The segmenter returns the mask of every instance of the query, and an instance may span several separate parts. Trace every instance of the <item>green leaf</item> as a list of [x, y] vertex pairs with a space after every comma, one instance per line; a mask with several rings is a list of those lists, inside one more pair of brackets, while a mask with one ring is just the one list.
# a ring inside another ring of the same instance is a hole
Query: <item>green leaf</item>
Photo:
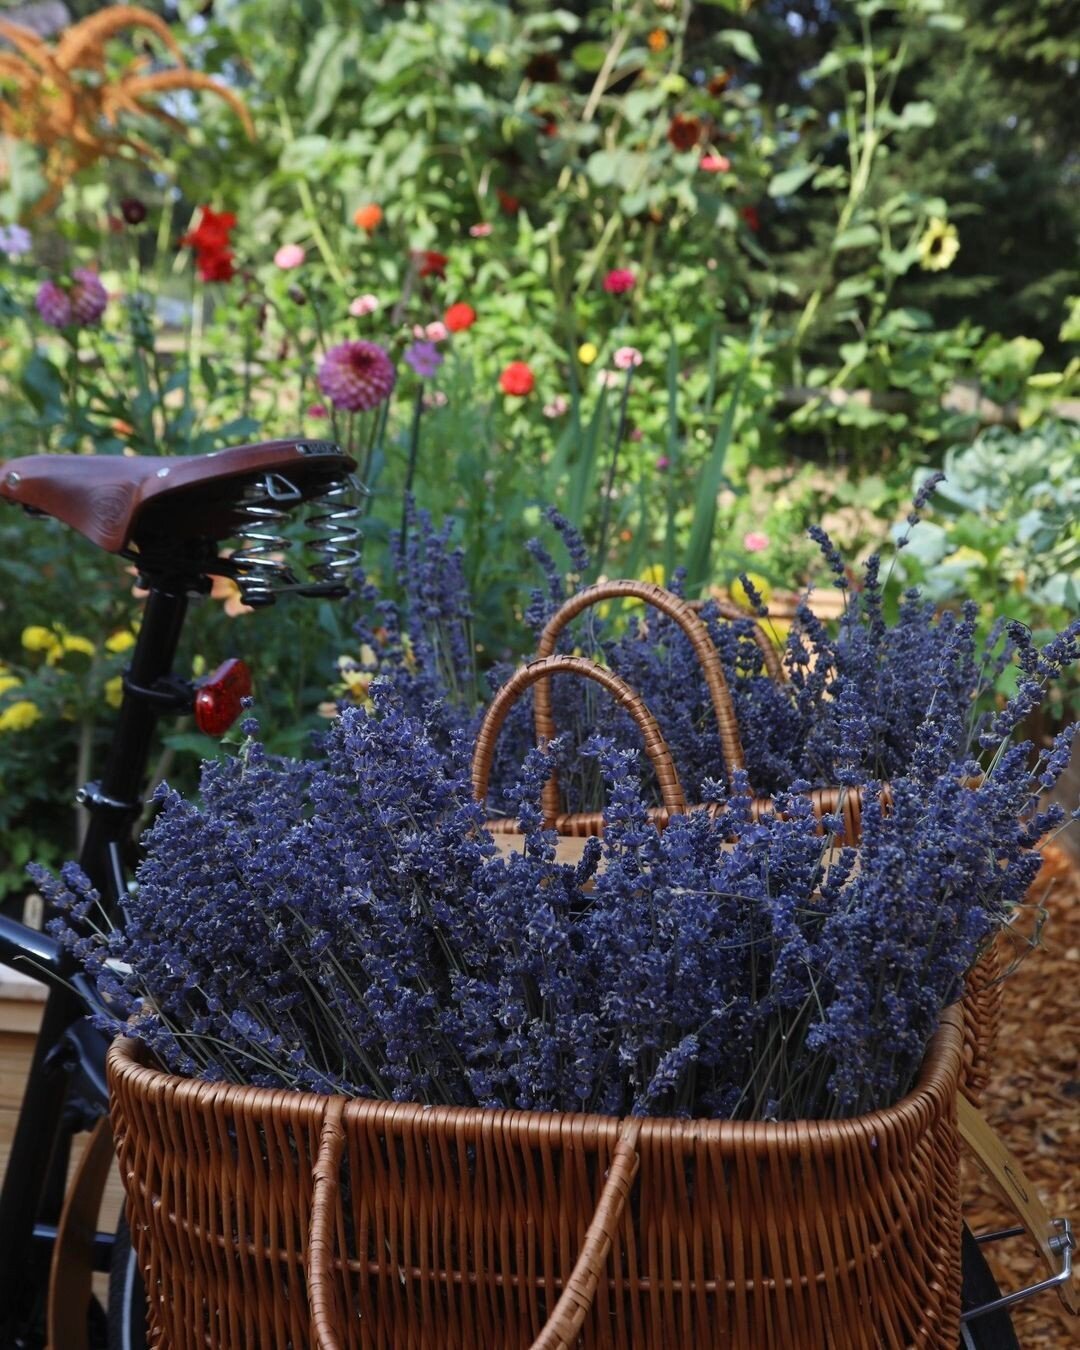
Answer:
[[623, 109], [624, 115], [629, 123], [635, 124], [641, 121], [650, 113], [663, 106], [667, 97], [666, 92], [659, 84], [647, 88], [631, 90], [623, 100]]
[[957, 14], [945, 13], [927, 15], [924, 20], [927, 27], [949, 32], [961, 32], [964, 28], [964, 18]]
[[760, 64], [761, 58], [753, 39], [748, 32], [738, 29], [724, 29], [717, 36], [720, 41], [728, 46], [740, 59], [753, 63]]
[[875, 289], [875, 283], [871, 278], [860, 276], [846, 278], [838, 284], [835, 295], [838, 300], [848, 300], [858, 298], [872, 293]]
[[576, 45], [572, 51], [572, 58], [574, 62], [581, 70], [591, 73], [596, 73], [603, 67], [607, 52], [605, 44], [598, 42], [585, 42]]
[[902, 276], [918, 261], [919, 255], [918, 243], [916, 243], [906, 249], [897, 251], [886, 247], [881, 252], [881, 260], [887, 272], [895, 276]]
[[879, 236], [876, 226], [865, 224], [851, 227], [838, 234], [834, 241], [833, 246], [834, 251], [839, 251], [876, 246], [879, 241]]
[[848, 179], [848, 171], [840, 165], [833, 165], [820, 170], [813, 179], [813, 186], [818, 189], [826, 189], [844, 185]]
[[887, 122], [899, 131], [914, 128], [928, 128], [935, 125], [937, 116], [933, 104], [927, 101], [913, 101], [906, 104], [899, 112], [890, 114]]
[[315, 176], [323, 169], [322, 161], [330, 147], [330, 142], [327, 137], [320, 135], [304, 135], [283, 146], [279, 162], [279, 166], [283, 172], [310, 178]]
[[60, 410], [62, 404], [63, 382], [61, 373], [54, 363], [36, 349], [29, 359], [21, 374], [20, 383], [35, 408], [40, 412]]
[[714, 439], [710, 454], [696, 485], [695, 495], [696, 503], [685, 560], [687, 594], [696, 595], [709, 579], [717, 509], [717, 499], [723, 481], [724, 467], [733, 436], [738, 406], [747, 372], [751, 364], [758, 334], [758, 323], [755, 323], [745, 358], [736, 375], [729, 400]]
[[784, 197], [792, 195], [809, 179], [815, 175], [818, 166], [816, 162], [810, 162], [792, 166], [774, 175], [768, 186], [768, 194], [773, 197]]

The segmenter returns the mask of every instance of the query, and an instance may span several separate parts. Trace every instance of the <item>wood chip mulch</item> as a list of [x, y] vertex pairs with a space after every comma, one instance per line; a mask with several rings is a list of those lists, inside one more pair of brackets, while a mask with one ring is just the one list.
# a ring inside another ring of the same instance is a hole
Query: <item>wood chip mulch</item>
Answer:
[[[980, 1108], [1018, 1158], [1052, 1216], [1068, 1216], [1080, 1233], [1080, 1014], [1080, 867], [1063, 852], [1049, 845], [1041, 878], [1031, 894], [1043, 901], [1048, 914], [1038, 947], [1029, 952], [1005, 982], [1003, 1014], [991, 1078]], [[1067, 1313], [1054, 1292], [1042, 1294], [1014, 1310], [1014, 1325], [1022, 1350], [1062, 1350], [1080, 1344], [1080, 1319]], [[976, 1233], [1013, 1225], [1016, 1219], [999, 1201], [973, 1166], [966, 1166], [964, 1180], [965, 1218]], [[1025, 1239], [1016, 1238], [992, 1247], [991, 1263], [1003, 1289], [1019, 1288], [1043, 1277], [1044, 1271]]]

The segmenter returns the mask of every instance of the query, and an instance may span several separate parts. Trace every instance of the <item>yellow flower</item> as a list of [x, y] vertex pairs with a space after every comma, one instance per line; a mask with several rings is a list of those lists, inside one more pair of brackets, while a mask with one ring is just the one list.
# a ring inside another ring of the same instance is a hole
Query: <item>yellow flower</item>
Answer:
[[[754, 572], [747, 572], [746, 576], [760, 597], [761, 601], [767, 605], [772, 593], [771, 587], [766, 578]], [[728, 588], [731, 599], [737, 604], [751, 610], [753, 606], [740, 578], [736, 578]]]
[[42, 715], [40, 710], [32, 701], [23, 699], [12, 703], [0, 713], [0, 732], [19, 732], [27, 729], [40, 719]]
[[[94, 644], [87, 638], [75, 635], [69, 635], [65, 634], [60, 641], [60, 656], [72, 652], [77, 652], [93, 658], [95, 650]], [[52, 663], [52, 658], [50, 654], [50, 663]]]
[[944, 270], [951, 266], [959, 251], [959, 239], [956, 227], [939, 217], [933, 217], [918, 243], [920, 265], [923, 270], [936, 271]]
[[43, 651], [48, 652], [58, 645], [56, 635], [48, 628], [41, 626], [34, 625], [24, 628], [21, 638], [22, 646], [27, 650], [33, 652]]
[[663, 565], [655, 563], [643, 569], [639, 574], [638, 580], [663, 587], [665, 583], [665, 575]]
[[117, 675], [107, 680], [104, 686], [104, 693], [107, 704], [113, 708], [118, 708], [122, 702], [123, 692], [123, 683], [122, 676]]
[[123, 653], [134, 646], [136, 639], [134, 633], [128, 630], [117, 630], [106, 639], [105, 646], [108, 652], [116, 654]]
[[17, 677], [4, 674], [0, 674], [0, 695], [20, 686], [23, 682]]
[[597, 346], [591, 342], [585, 342], [579, 346], [577, 354], [579, 362], [583, 365], [588, 366], [595, 362], [599, 354]]

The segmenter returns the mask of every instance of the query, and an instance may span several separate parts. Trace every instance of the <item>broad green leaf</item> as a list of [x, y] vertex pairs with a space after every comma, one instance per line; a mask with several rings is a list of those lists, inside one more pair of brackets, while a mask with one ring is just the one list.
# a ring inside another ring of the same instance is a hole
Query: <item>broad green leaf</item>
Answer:
[[665, 103], [667, 96], [663, 88], [658, 85], [646, 88], [631, 90], [623, 100], [623, 111], [628, 123], [636, 124], [649, 114], [655, 111]]
[[899, 131], [914, 128], [930, 128], [936, 123], [936, 110], [933, 104], [927, 101], [913, 101], [908, 103], [898, 112], [890, 114], [887, 123]]
[[793, 194], [809, 179], [815, 175], [818, 167], [816, 161], [792, 166], [774, 175], [768, 186], [768, 194], [773, 197], [785, 197]]
[[576, 45], [573, 49], [572, 54], [573, 61], [581, 70], [591, 73], [596, 73], [602, 68], [607, 54], [607, 47], [601, 42], [585, 42]]
[[278, 167], [284, 172], [308, 178], [316, 176], [322, 170], [324, 157], [330, 148], [330, 142], [327, 137], [320, 135], [304, 135], [283, 146]]
[[856, 276], [843, 279], [836, 288], [836, 297], [840, 300], [847, 300], [861, 297], [871, 293], [875, 290], [875, 282], [870, 278], [862, 276]]
[[748, 32], [738, 29], [724, 29], [717, 36], [721, 43], [725, 44], [741, 59], [751, 63], [760, 64], [761, 58], [753, 39]]
[[833, 244], [833, 250], [838, 251], [869, 247], [875, 247], [879, 241], [879, 233], [874, 225], [865, 224], [848, 228], [836, 237]]
[[687, 594], [696, 595], [709, 579], [717, 510], [717, 499], [723, 480], [725, 463], [732, 442], [739, 403], [747, 372], [752, 362], [761, 321], [755, 323], [745, 357], [735, 377], [728, 403], [715, 436], [709, 457], [696, 484], [694, 516], [685, 558]]
[[824, 168], [817, 172], [813, 180], [813, 186], [818, 189], [824, 189], [846, 185], [849, 175], [847, 170], [841, 166], [835, 165]]
[[58, 410], [61, 406], [63, 393], [63, 381], [61, 373], [54, 363], [39, 351], [35, 350], [21, 373], [20, 380], [21, 385], [38, 411]]

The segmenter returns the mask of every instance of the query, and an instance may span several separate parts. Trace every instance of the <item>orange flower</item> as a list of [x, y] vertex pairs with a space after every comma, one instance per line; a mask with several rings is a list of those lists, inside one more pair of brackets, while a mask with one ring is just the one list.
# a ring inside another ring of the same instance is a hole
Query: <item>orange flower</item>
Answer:
[[383, 219], [383, 210], [378, 204], [368, 203], [358, 207], [354, 213], [353, 219], [356, 226], [370, 233], [375, 231]]
[[652, 52], [657, 53], [663, 52], [668, 46], [668, 38], [664, 30], [658, 28], [651, 31], [648, 35], [647, 41], [649, 47]]

